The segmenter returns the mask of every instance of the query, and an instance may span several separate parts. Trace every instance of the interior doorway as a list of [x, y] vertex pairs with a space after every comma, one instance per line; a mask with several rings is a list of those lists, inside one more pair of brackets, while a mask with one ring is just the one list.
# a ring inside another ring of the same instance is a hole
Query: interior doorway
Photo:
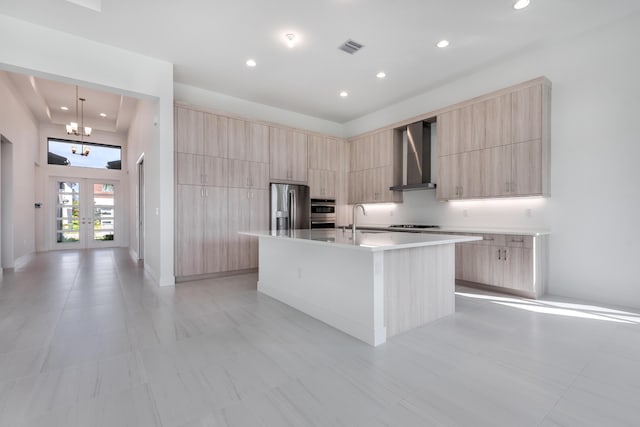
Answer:
[[13, 144], [7, 139], [0, 134], [0, 220], [0, 269], [14, 268], [14, 245], [13, 220], [13, 153]]
[[144, 219], [145, 211], [145, 186], [144, 163], [144, 154], [142, 154], [138, 160], [137, 165], [137, 175], [138, 179], [137, 184], [137, 196], [136, 200], [137, 208], [137, 226], [136, 233], [138, 241], [138, 260], [143, 262], [144, 258], [145, 225]]

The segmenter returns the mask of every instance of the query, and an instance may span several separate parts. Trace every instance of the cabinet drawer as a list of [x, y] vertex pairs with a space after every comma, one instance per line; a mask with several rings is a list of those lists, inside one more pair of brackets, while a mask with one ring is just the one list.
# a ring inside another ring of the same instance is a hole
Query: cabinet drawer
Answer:
[[505, 246], [505, 235], [491, 234], [482, 234], [479, 236], [483, 236], [483, 240], [481, 241], [473, 242], [481, 245], [498, 246]]
[[533, 236], [512, 235], [508, 235], [510, 236], [506, 236], [506, 244], [508, 247], [512, 247], [533, 248]]

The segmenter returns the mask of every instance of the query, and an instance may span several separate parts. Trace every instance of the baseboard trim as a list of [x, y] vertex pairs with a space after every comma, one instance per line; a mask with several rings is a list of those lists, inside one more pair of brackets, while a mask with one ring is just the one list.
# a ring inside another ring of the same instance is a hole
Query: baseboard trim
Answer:
[[181, 283], [200, 280], [221, 278], [226, 277], [239, 275], [253, 273], [255, 273], [259, 270], [256, 268], [250, 268], [252, 269], [247, 269], [230, 271], [214, 273], [200, 275], [182, 276], [175, 276], [175, 283]]

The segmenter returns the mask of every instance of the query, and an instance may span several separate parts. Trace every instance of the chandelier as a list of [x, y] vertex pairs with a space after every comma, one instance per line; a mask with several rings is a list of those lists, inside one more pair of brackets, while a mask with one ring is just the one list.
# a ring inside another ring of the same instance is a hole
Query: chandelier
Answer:
[[[84, 127], [84, 103], [87, 99], [78, 97], [78, 87], [76, 84], [76, 121], [70, 123], [66, 125], [66, 130], [68, 135], [80, 136], [81, 142], [81, 149], [79, 153], [76, 146], [72, 146], [71, 150], [73, 154], [76, 154], [84, 156], [88, 156], [90, 152], [90, 148], [84, 146], [83, 140], [84, 136], [90, 136], [92, 131], [92, 127]], [[81, 103], [81, 115], [80, 128], [78, 126], [79, 100]]]

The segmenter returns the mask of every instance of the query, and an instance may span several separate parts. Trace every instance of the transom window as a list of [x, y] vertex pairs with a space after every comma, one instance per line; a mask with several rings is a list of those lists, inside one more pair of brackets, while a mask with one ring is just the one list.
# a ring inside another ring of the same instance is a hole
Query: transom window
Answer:
[[48, 138], [48, 164], [55, 165], [120, 170], [121, 168], [121, 147], [95, 143], [74, 141], [52, 138]]

